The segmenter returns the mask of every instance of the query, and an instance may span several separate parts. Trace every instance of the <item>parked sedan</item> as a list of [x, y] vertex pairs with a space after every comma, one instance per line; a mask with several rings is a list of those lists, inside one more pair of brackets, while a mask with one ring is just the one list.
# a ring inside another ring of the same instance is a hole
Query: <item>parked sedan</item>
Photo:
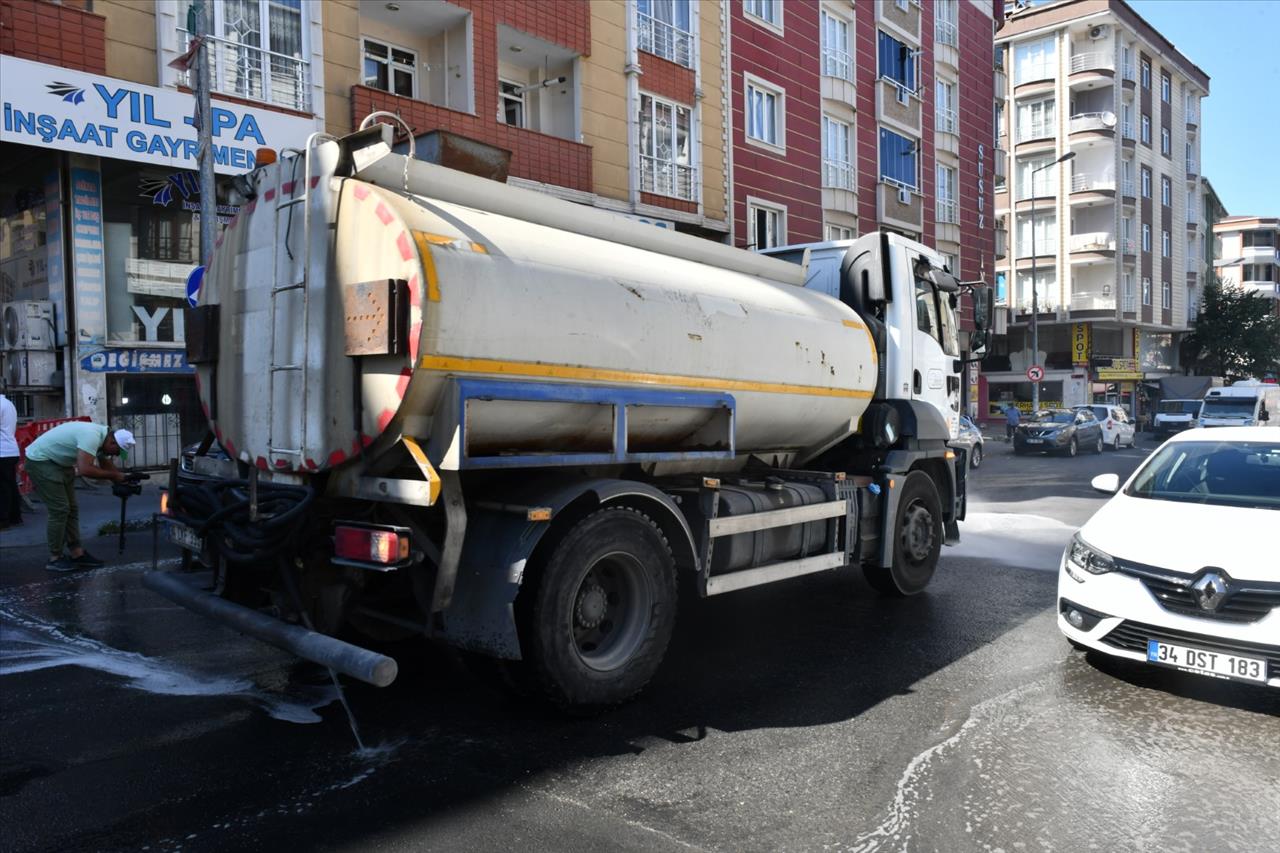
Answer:
[[1015, 454], [1020, 455], [1033, 452], [1060, 453], [1074, 458], [1082, 448], [1100, 453], [1103, 449], [1103, 434], [1101, 425], [1091, 410], [1085, 408], [1075, 411], [1062, 409], [1044, 410], [1019, 425], [1015, 431], [1013, 441]]
[[1109, 449], [1118, 450], [1123, 446], [1136, 447], [1136, 425], [1121, 406], [1104, 404], [1076, 407], [1075, 411], [1090, 410], [1102, 426], [1104, 445]]
[[1114, 495], [1077, 533], [1061, 559], [1058, 586], [1058, 626], [1074, 647], [1194, 674], [1280, 688], [1280, 563], [1276, 558], [1274, 531], [1280, 528], [1280, 443], [1271, 427], [1226, 427], [1207, 433], [1201, 429], [1177, 434], [1166, 442], [1121, 487], [1118, 475], [1105, 474], [1093, 479], [1094, 489]]
[[954, 446], [958, 446], [966, 449], [970, 467], [979, 468], [983, 459], [983, 437], [979, 428], [966, 416], [962, 415], [959, 420], [959, 436], [950, 443]]

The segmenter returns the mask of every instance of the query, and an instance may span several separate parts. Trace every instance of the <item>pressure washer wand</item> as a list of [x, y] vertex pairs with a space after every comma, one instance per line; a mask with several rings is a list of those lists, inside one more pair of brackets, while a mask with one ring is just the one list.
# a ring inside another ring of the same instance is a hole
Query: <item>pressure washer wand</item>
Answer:
[[123, 555], [125, 548], [127, 513], [127, 501], [131, 496], [140, 495], [142, 491], [141, 480], [149, 479], [149, 475], [136, 472], [130, 472], [124, 481], [112, 485], [112, 493], [119, 498], [121, 502], [118, 547], [118, 553]]

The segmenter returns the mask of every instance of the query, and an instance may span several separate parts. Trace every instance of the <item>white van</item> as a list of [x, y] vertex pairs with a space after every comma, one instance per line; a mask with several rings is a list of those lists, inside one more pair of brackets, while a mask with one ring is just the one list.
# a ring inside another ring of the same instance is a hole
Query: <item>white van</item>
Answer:
[[1200, 399], [1168, 399], [1160, 402], [1153, 420], [1153, 430], [1157, 435], [1162, 437], [1184, 429], [1195, 427], [1202, 403]]
[[1197, 421], [1199, 427], [1234, 426], [1280, 426], [1280, 385], [1262, 383], [1255, 379], [1238, 381], [1227, 387], [1209, 389], [1203, 401]]

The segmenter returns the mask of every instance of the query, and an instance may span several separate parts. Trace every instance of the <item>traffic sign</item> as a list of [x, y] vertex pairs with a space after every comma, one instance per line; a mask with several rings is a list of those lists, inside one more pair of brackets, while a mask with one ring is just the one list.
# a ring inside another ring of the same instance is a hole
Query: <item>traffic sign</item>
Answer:
[[189, 305], [193, 308], [197, 307], [199, 293], [202, 287], [205, 270], [205, 266], [197, 266], [192, 270], [187, 279], [186, 284], [186, 298]]
[[1027, 369], [1026, 373], [1027, 379], [1033, 382], [1038, 382], [1044, 378], [1044, 368], [1038, 365], [1033, 365]]

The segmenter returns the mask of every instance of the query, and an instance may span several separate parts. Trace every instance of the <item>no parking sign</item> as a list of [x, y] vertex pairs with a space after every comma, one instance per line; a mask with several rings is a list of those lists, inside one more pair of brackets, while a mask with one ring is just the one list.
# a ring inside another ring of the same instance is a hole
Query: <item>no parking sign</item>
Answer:
[[1034, 382], [1038, 382], [1044, 378], [1044, 368], [1038, 365], [1033, 365], [1027, 369], [1026, 374], [1029, 381]]

